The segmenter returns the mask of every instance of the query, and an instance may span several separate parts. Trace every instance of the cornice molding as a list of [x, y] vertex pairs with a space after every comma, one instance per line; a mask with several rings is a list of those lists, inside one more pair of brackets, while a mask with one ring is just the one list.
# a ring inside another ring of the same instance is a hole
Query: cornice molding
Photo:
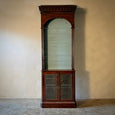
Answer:
[[77, 6], [73, 5], [41, 5], [40, 7], [39, 5], [39, 9], [42, 15], [42, 13], [54, 13], [56, 12], [57, 13], [60, 12], [58, 13], [63, 12], [73, 12], [74, 13], [76, 9]]

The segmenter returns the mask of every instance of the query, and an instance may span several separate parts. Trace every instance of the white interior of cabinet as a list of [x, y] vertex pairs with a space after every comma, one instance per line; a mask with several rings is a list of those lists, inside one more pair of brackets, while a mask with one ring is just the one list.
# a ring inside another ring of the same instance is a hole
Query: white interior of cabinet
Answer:
[[72, 69], [72, 48], [71, 50], [72, 46], [72, 42], [71, 38], [72, 36], [71, 29], [71, 25], [67, 20], [58, 18], [53, 20], [48, 24], [47, 37], [47, 43], [48, 47], [47, 45], [48, 50], [47, 48], [48, 54], [47, 53], [48, 58], [47, 60], [48, 62], [48, 70], [65, 70]]

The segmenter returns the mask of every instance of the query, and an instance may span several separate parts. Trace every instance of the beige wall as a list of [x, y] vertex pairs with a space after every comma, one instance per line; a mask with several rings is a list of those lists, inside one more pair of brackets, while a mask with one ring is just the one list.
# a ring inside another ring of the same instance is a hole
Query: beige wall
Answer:
[[75, 20], [76, 24], [75, 35], [75, 58], [76, 80], [76, 99], [101, 98], [115, 98], [115, 55], [114, 51], [115, 47], [115, 33], [114, 35], [115, 27], [115, 10], [114, 3], [115, 5], [115, 0], [0, 0], [0, 98], [41, 98], [41, 41], [40, 18], [40, 13], [38, 9], [38, 5], [53, 4], [69, 4], [78, 5], [79, 7], [77, 11]]

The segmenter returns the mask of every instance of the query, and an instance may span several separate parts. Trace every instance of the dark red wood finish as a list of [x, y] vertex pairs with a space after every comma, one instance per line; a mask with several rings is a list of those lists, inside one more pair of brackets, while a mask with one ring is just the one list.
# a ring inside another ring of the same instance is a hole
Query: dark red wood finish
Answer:
[[[75, 96], [75, 79], [74, 62], [74, 56], [73, 51], [74, 49], [73, 45], [74, 33], [74, 15], [76, 8], [76, 6], [74, 5], [41, 5], [43, 6], [39, 6], [39, 7], [41, 14], [41, 21], [42, 37], [42, 101], [41, 106], [44, 108], [72, 108], [76, 107]], [[45, 37], [44, 33], [45, 25], [51, 20], [55, 18], [63, 18], [69, 21], [72, 27], [72, 37], [71, 35], [72, 43], [72, 70], [45, 70], [45, 56], [44, 52], [45, 50], [44, 41]], [[60, 90], [61, 89], [57, 88], [57, 99], [55, 100], [46, 100], [45, 97], [45, 83], [44, 79], [45, 74], [51, 74], [54, 73], [57, 75], [57, 84], [58, 86], [56, 87], [59, 87], [60, 81], [60, 73], [68, 74], [72, 74], [72, 100], [61, 100], [60, 97]]]
[[[65, 71], [61, 70], [63, 71], [57, 70], [58, 71], [50, 70], [52, 71], [48, 70], [44, 70], [42, 74], [43, 74], [42, 81], [43, 81], [42, 88], [42, 94], [43, 92], [42, 98], [42, 102], [41, 106], [44, 108], [75, 108], [76, 107], [75, 96], [75, 78], [74, 74], [75, 76], [75, 71], [73, 70]], [[57, 92], [57, 99], [55, 100], [46, 100], [45, 97], [45, 75], [48, 74], [56, 74], [57, 78], [57, 88], [58, 86], [57, 90], [58, 94]], [[60, 87], [61, 89], [60, 84], [60, 74], [72, 74], [72, 99], [70, 100], [64, 100], [63, 98], [63, 100], [60, 98], [61, 96], [60, 97], [61, 93], [60, 95], [61, 91]]]
[[44, 60], [45, 62], [44, 58], [45, 60], [44, 53], [44, 34], [45, 24], [46, 24], [51, 20], [55, 18], [63, 18], [69, 21], [72, 27], [72, 69], [74, 69], [74, 61], [73, 56], [74, 58], [73, 51], [73, 47], [74, 31], [74, 15], [76, 8], [76, 6], [74, 5], [58, 5], [60, 6], [56, 5], [51, 6], [53, 5], [42, 5], [44, 6], [39, 6], [39, 8], [41, 12], [41, 21], [42, 37], [42, 70], [45, 70], [45, 65]]

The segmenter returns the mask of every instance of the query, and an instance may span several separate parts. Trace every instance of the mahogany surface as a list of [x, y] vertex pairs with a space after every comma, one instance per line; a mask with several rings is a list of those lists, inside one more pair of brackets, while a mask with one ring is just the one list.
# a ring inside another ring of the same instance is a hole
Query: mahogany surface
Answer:
[[[41, 23], [42, 39], [42, 100], [41, 107], [46, 108], [74, 108], [76, 107], [75, 96], [75, 79], [74, 62], [74, 56], [73, 52], [74, 48], [73, 44], [74, 36], [73, 37], [74, 33], [74, 14], [77, 7], [78, 6], [72, 5], [42, 5], [38, 7], [40, 8], [39, 9], [41, 13]], [[44, 54], [45, 49], [45, 45], [44, 41], [45, 39], [44, 30], [47, 23], [53, 19], [55, 19], [56, 18], [63, 18], [69, 21], [71, 25], [72, 35], [71, 37], [72, 41], [72, 70], [47, 70], [45, 67], [45, 52]], [[57, 99], [55, 100], [47, 100], [45, 97], [45, 74], [53, 74], [53, 73], [57, 75], [57, 84], [59, 88], [57, 90]], [[60, 75], [61, 73], [66, 74], [72, 74], [72, 99], [70, 100], [61, 100], [60, 97], [60, 85], [59, 87], [60, 81]]]

